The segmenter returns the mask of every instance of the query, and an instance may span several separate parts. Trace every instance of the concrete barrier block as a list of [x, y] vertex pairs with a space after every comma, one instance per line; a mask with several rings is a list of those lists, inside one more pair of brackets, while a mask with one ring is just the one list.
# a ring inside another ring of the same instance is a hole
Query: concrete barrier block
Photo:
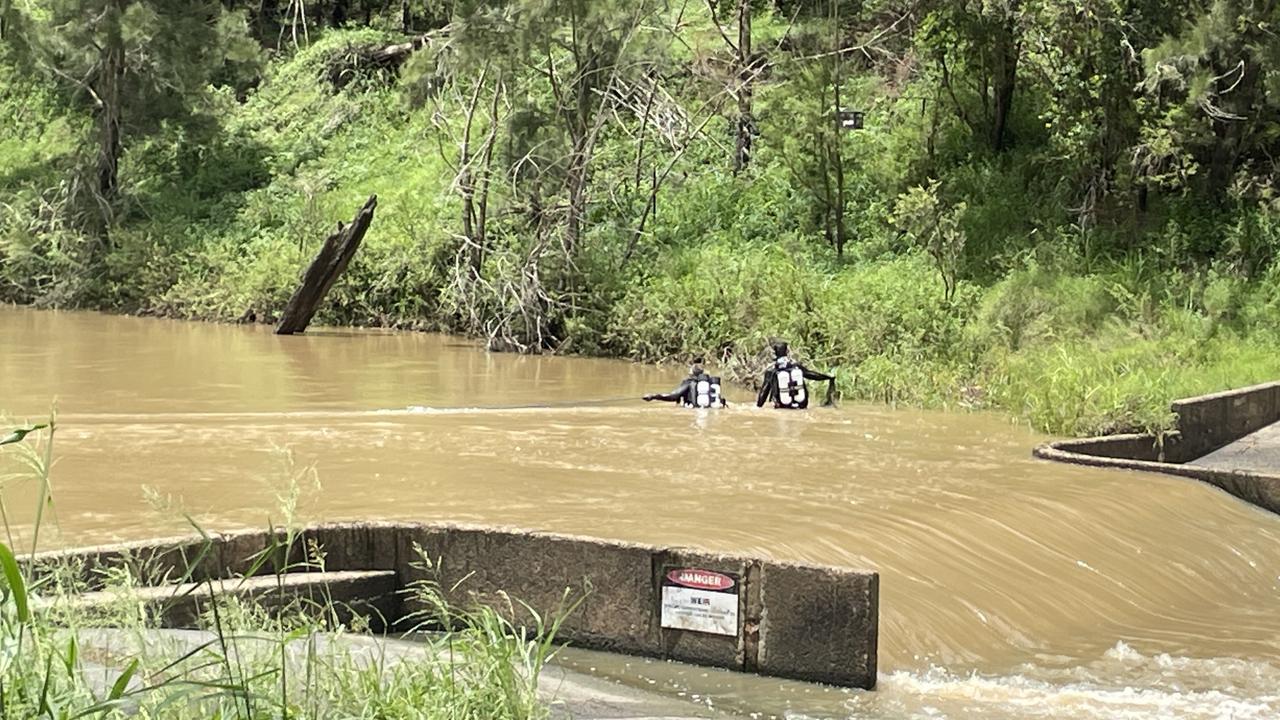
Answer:
[[267, 531], [241, 531], [222, 534], [220, 546], [223, 577], [258, 576], [288, 572], [304, 563], [306, 548], [301, 533], [295, 533], [287, 553], [284, 545], [289, 541], [289, 532], [283, 528]]
[[[249, 582], [254, 584], [252, 588], [237, 590], [238, 594], [249, 597], [268, 611], [292, 609], [317, 616], [324, 620], [335, 620], [350, 627], [358, 619], [369, 622], [369, 629], [375, 632], [386, 631], [395, 621], [401, 608], [395, 571], [354, 571], [298, 573], [284, 575], [278, 580], [274, 577], [255, 578]], [[234, 581], [225, 581], [224, 587], [234, 588]], [[276, 589], [280, 581], [284, 585]]]
[[319, 524], [303, 531], [304, 543], [316, 543], [324, 557], [324, 569], [330, 571], [365, 570], [393, 570], [398, 568], [398, 534], [400, 526], [394, 523], [356, 522]]
[[[659, 650], [653, 590], [651, 552], [648, 547], [566, 536], [465, 526], [424, 526], [403, 530], [401, 558], [411, 559], [415, 542], [429, 558], [440, 562], [433, 572], [401, 563], [406, 583], [434, 577], [446, 600], [461, 607], [484, 605], [500, 610], [517, 624], [532, 622], [534, 617], [518, 603], [525, 603], [545, 620], [574, 608], [564, 619], [558, 638], [588, 648], [638, 654], [656, 654]], [[411, 594], [406, 599], [405, 612], [423, 609]]]
[[1280, 477], [1263, 475], [1246, 471], [1235, 471], [1204, 468], [1194, 468], [1194, 472], [1187, 475], [1209, 483], [1245, 501], [1265, 510], [1275, 513], [1280, 513]]
[[322, 569], [316, 564], [315, 552], [323, 553], [324, 570], [396, 570], [396, 525], [389, 523], [334, 523], [294, 529], [281, 528], [265, 531], [244, 531], [222, 534], [221, 539], [221, 559], [225, 576], [272, 575], [278, 572], [317, 572]]
[[1123, 458], [1148, 461], [1159, 461], [1161, 448], [1157, 438], [1150, 434], [1127, 434], [1123, 435], [1109, 436], [1062, 441], [1058, 445], [1071, 451], [1099, 457], [1116, 458]]
[[[654, 555], [653, 570], [653, 606], [661, 626], [662, 579], [673, 570], [704, 570], [731, 576], [737, 581], [738, 616], [734, 635], [713, 634], [706, 632], [660, 627], [662, 656], [674, 660], [739, 670], [752, 669], [754, 657], [748, 658], [747, 634], [744, 629], [750, 621], [753, 635], [760, 613], [758, 603], [754, 607], [747, 602], [750, 596], [749, 580], [754, 574], [752, 570], [753, 561], [742, 556], [712, 553], [686, 548], [658, 550]], [[754, 636], [751, 644], [754, 651]]]
[[1225, 444], [1231, 439], [1227, 429], [1228, 416], [1231, 402], [1230, 396], [1214, 395], [1199, 399], [1191, 399], [1175, 402], [1172, 407], [1178, 418], [1178, 429], [1181, 433], [1188, 451], [1193, 456], [1199, 456]]
[[[229, 578], [214, 583], [217, 592], [253, 596], [271, 608], [304, 597], [325, 605], [331, 601], [374, 615], [374, 630], [383, 629], [379, 618], [404, 631], [431, 619], [421, 612], [431, 609], [429, 598], [415, 597], [415, 584], [428, 581], [453, 610], [485, 606], [500, 612], [517, 626], [532, 629], [535, 618], [564, 617], [556, 639], [586, 648], [652, 656], [785, 677], [864, 687], [875, 685], [878, 577], [873, 573], [789, 564], [683, 548], [663, 548], [506, 528], [437, 524], [349, 523], [318, 526], [295, 533], [255, 531], [85, 549], [41, 555], [42, 561], [94, 568], [143, 567], [134, 575], [148, 583], [190, 580], [187, 586], [136, 588], [142, 599], [162, 607], [169, 623], [192, 624], [209, 599], [206, 579]], [[295, 566], [305, 559], [309, 542], [325, 551], [325, 572]], [[670, 599], [668, 618], [664, 623], [663, 597]], [[185, 578], [185, 570], [194, 560], [196, 570]]]
[[175, 582], [184, 577], [193, 581], [217, 577], [221, 570], [221, 559], [219, 549], [220, 537], [216, 535], [163, 544], [151, 552], [133, 556], [141, 562], [140, 571], [135, 575], [142, 583], [151, 584]]
[[1233, 397], [1230, 402], [1227, 421], [1227, 433], [1233, 440], [1249, 434], [1270, 424], [1275, 413], [1273, 388], [1267, 387], [1262, 390]]
[[1178, 428], [1182, 432], [1185, 450], [1183, 454], [1190, 459], [1206, 454], [1280, 419], [1280, 383], [1273, 382], [1175, 401], [1171, 407], [1178, 416]]
[[762, 572], [763, 621], [760, 636], [759, 669], [765, 674], [802, 680], [873, 689], [876, 681], [878, 629], [878, 573], [775, 563], [765, 563]]

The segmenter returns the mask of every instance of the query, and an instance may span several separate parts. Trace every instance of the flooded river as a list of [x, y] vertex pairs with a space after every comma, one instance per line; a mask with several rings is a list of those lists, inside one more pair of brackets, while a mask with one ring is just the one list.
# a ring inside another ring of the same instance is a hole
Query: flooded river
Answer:
[[[793, 413], [755, 409], [746, 389], [729, 389], [736, 406], [721, 412], [693, 412], [627, 398], [674, 387], [684, 372], [614, 361], [487, 355], [465, 341], [430, 335], [318, 330], [301, 337], [275, 337], [268, 329], [0, 308], [0, 409], [12, 418], [38, 418], [58, 404], [55, 528], [47, 531], [50, 544], [66, 545], [178, 533], [182, 509], [213, 530], [279, 523], [296, 484], [300, 520], [382, 519], [478, 521], [655, 543], [682, 544], [874, 569], [881, 573], [880, 686], [875, 693], [847, 692], [655, 662], [576, 652], [567, 662], [758, 717], [1280, 718], [1280, 519], [1197, 482], [1171, 477], [1065, 466], [1033, 460], [1028, 450], [1043, 439], [997, 415], [924, 412], [855, 405]], [[4, 499], [19, 522], [34, 496], [29, 486], [6, 486]]]

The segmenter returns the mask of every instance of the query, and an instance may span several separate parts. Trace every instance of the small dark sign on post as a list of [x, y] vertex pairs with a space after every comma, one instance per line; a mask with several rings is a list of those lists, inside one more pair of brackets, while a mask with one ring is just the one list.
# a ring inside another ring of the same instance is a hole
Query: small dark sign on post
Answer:
[[847, 130], [859, 130], [864, 128], [864, 111], [842, 108], [838, 110], [838, 120], [840, 129]]

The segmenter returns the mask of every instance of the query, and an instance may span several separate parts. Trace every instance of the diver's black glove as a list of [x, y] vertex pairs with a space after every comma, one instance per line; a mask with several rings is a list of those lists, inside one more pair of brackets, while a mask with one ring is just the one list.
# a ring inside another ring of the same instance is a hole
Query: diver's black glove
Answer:
[[823, 404], [824, 407], [835, 407], [835, 395], [836, 387], [835, 378], [833, 377], [828, 380], [828, 389], [826, 398]]
[[655, 399], [655, 395], [651, 394], [647, 395], [645, 395], [642, 399], [647, 402], [651, 401]]

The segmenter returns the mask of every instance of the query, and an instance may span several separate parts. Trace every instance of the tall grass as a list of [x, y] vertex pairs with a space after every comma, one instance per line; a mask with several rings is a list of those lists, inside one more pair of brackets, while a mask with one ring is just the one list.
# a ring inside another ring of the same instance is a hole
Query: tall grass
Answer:
[[[1245, 203], [1207, 213], [1193, 198], [1166, 197], [1145, 213], [1116, 215], [1084, 230], [1073, 211], [1080, 202], [1045, 155], [1037, 117], [1022, 117], [1021, 141], [998, 157], [973, 153], [967, 129], [943, 126], [934, 137], [909, 85], [891, 93], [869, 74], [850, 81], [851, 103], [874, 108], [866, 131], [845, 137], [850, 243], [839, 259], [824, 237], [808, 182], [797, 178], [793, 155], [808, 147], [794, 112], [811, 98], [789, 82], [762, 82], [757, 93], [764, 137], [748, 171], [732, 175], [714, 124], [684, 153], [641, 235], [631, 230], [646, 193], [628, 190], [637, 158], [631, 132], [602, 132], [592, 171], [596, 192], [574, 278], [555, 278], [556, 262], [539, 269], [550, 285], [572, 288], [572, 297], [530, 317], [556, 325], [561, 349], [650, 361], [704, 355], [718, 358], [736, 380], [757, 379], [768, 337], [783, 336], [804, 358], [837, 374], [844, 397], [918, 405], [1002, 409], [1043, 431], [1066, 434], [1166, 427], [1172, 398], [1276, 377], [1278, 366], [1265, 352], [1280, 325], [1280, 226], [1271, 207]], [[376, 224], [321, 310], [318, 322], [483, 333], [519, 313], [537, 293], [522, 284], [531, 240], [521, 203], [495, 211], [483, 283], [473, 283], [457, 261], [459, 209], [444, 129], [459, 124], [455, 109], [428, 113], [413, 103], [423, 88], [412, 81], [358, 82], [337, 90], [317, 79], [336, 52], [386, 38], [374, 30], [326, 32], [307, 47], [271, 60], [258, 87], [241, 101], [222, 93], [217, 122], [161, 128], [128, 147], [121, 171], [131, 213], [121, 218], [103, 269], [85, 264], [86, 248], [98, 246], [65, 223], [67, 170], [91, 122], [0, 59], [0, 126], [13, 127], [12, 137], [0, 137], [0, 186], [11, 191], [0, 205], [0, 299], [228, 321], [246, 314], [268, 321], [281, 310], [326, 231], [375, 191], [381, 199]], [[946, 299], [937, 267], [892, 221], [901, 192], [938, 179], [939, 201], [963, 211], [959, 288]], [[757, 17], [756, 34], [782, 36], [790, 25]], [[677, 85], [674, 99], [693, 108], [704, 104], [696, 89]], [[712, 26], [689, 7], [688, 28]], [[673, 60], [688, 62], [677, 43]]]
[[[299, 598], [269, 608], [221, 590], [211, 578], [204, 582], [212, 597], [194, 633], [161, 631], [164, 610], [152, 611], [139, 595], [143, 581], [161, 575], [161, 569], [114, 567], [91, 576], [78, 563], [36, 563], [37, 532], [32, 533], [31, 559], [16, 557], [7, 510], [4, 522], [9, 542], [0, 542], [0, 717], [57, 719], [126, 717], [189, 719], [346, 718], [471, 720], [540, 718], [548, 714], [537, 693], [538, 676], [555, 649], [554, 640], [562, 615], [544, 617], [523, 608], [533, 623], [517, 623], [516, 602], [504, 613], [489, 607], [466, 611], [450, 606], [430, 579], [411, 586], [406, 601], [422, 609], [415, 617], [416, 644], [411, 649], [359, 634], [374, 618], [355, 616], [322, 591], [319, 598]], [[50, 504], [50, 474], [55, 421], [46, 425], [24, 428], [0, 438], [0, 452], [18, 457], [38, 487], [40, 508]], [[253, 559], [253, 571], [269, 569], [280, 583], [284, 572], [323, 569], [323, 549], [311, 544], [295, 558], [298, 535], [290, 521], [273, 542]], [[164, 579], [175, 584], [191, 580], [194, 569], [211, 549], [211, 541], [206, 538], [185, 569], [165, 569]], [[86, 605], [76, 599], [92, 582], [109, 601]]]

